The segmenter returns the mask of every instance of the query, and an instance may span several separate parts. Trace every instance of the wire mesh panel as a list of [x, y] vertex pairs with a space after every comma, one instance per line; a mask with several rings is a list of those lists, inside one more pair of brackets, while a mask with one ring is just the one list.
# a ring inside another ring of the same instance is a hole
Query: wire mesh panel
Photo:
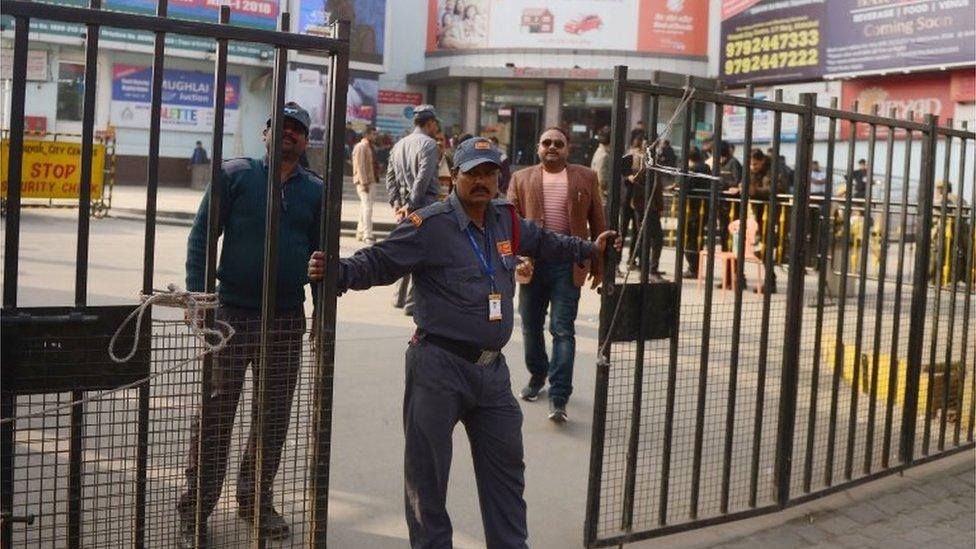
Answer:
[[[151, 370], [154, 377], [148, 384], [148, 400], [140, 403], [140, 388], [129, 389], [102, 396], [96, 392], [83, 392], [84, 403], [73, 406], [72, 392], [16, 396], [16, 416], [32, 416], [15, 420], [14, 473], [14, 515], [32, 518], [32, 525], [22, 521], [13, 526], [13, 547], [127, 547], [135, 545], [136, 532], [143, 531], [146, 547], [167, 547], [177, 545], [182, 512], [192, 511], [196, 504], [195, 483], [197, 472], [194, 444], [200, 432], [206, 472], [201, 477], [214, 506], [209, 518], [211, 547], [240, 547], [251, 541], [249, 506], [255, 492], [254, 454], [260, 441], [253, 437], [253, 415], [261, 409], [268, 420], [265, 438], [266, 463], [264, 488], [271, 506], [289, 523], [291, 532], [278, 543], [283, 546], [303, 546], [308, 518], [307, 490], [311, 433], [310, 410], [313, 405], [313, 360], [303, 317], [276, 321], [274, 337], [280, 343], [272, 354], [273, 372], [265, 395], [254, 394], [253, 338], [260, 321], [235, 321], [236, 336], [215, 357], [213, 402], [227, 398], [201, 429], [199, 422], [201, 407], [202, 343], [184, 322], [155, 320], [152, 331]], [[137, 449], [139, 406], [148, 406], [148, 458], [145, 469], [146, 505], [143, 513], [135, 504], [138, 481]], [[80, 447], [79, 478], [72, 479], [72, 445]], [[71, 415], [81, 409], [81, 424], [72, 426]], [[77, 483], [80, 496], [72, 500], [72, 483]], [[89, 364], [93, 371], [105, 365]], [[77, 504], [78, 517], [70, 516]], [[219, 478], [223, 463], [226, 476]]]
[[[614, 148], [624, 146], [622, 99], [630, 92], [650, 95], [648, 146], [629, 152], [642, 157], [648, 189], [668, 178], [661, 215], [664, 236], [655, 236], [619, 202], [627, 197], [611, 187], [608, 219], [627, 235], [620, 268], [641, 283], [620, 285], [603, 296], [586, 535], [587, 546], [611, 546], [771, 512], [958, 450], [972, 448], [974, 351], [972, 309], [974, 291], [972, 207], [972, 160], [965, 157], [973, 133], [940, 127], [934, 118], [899, 120], [817, 105], [815, 94], [804, 94], [799, 105], [783, 103], [779, 91], [771, 101], [699, 90], [690, 78], [682, 90], [626, 80], [626, 67], [618, 67], [615, 75]], [[675, 312], [665, 316], [651, 303], [635, 314], [628, 293], [654, 293], [657, 286], [675, 287]], [[744, 108], [745, 143], [741, 153], [721, 137], [728, 105]], [[753, 143], [753, 110], [767, 110], [773, 126], [768, 150]], [[795, 170], [785, 163], [780, 138], [784, 118], [796, 119]], [[668, 124], [656, 123], [656, 95], [682, 99]], [[710, 112], [714, 135], [693, 140], [688, 129], [702, 112]], [[680, 144], [678, 167], [658, 162], [662, 138]], [[648, 248], [664, 244], [659, 267], [674, 279], [648, 276]], [[817, 147], [827, 176], [814, 163], [814, 125], [826, 122], [828, 139]], [[895, 137], [905, 140], [902, 166], [894, 164]], [[674, 118], [684, 118], [681, 135], [671, 131]], [[619, 259], [611, 253], [606, 271], [615, 272]], [[857, 175], [854, 160], [859, 153], [867, 155]], [[953, 179], [962, 191], [967, 196], [950, 196]], [[618, 324], [641, 324], [642, 330], [620, 328]], [[613, 178], [625, 178], [625, 167], [617, 167]], [[910, 144], [922, 140], [921, 155]]]

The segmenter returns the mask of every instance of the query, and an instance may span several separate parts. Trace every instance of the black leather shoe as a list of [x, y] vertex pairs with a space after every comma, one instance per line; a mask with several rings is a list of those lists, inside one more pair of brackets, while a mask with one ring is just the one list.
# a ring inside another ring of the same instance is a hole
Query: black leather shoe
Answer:
[[198, 539], [194, 521], [186, 521], [181, 519], [179, 529], [179, 540], [178, 547], [181, 549], [207, 549], [210, 547], [208, 530], [205, 522], [201, 528], [201, 535]]
[[[260, 534], [264, 539], [278, 540], [287, 539], [290, 535], [290, 527], [286, 520], [273, 507], [269, 507], [261, 513], [261, 521]], [[253, 509], [245, 507], [238, 507], [238, 516], [252, 526], [254, 521]]]
[[687, 279], [694, 279], [698, 276], [696, 271], [692, 271], [692, 270], [687, 269], [682, 272], [682, 278]]

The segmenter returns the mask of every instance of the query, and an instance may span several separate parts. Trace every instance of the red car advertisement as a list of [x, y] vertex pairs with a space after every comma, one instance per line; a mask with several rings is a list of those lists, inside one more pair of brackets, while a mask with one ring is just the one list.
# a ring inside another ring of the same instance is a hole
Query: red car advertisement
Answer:
[[579, 34], [588, 31], [601, 29], [603, 23], [600, 17], [594, 13], [589, 15], [581, 16], [566, 23], [564, 29], [567, 33], [574, 34]]

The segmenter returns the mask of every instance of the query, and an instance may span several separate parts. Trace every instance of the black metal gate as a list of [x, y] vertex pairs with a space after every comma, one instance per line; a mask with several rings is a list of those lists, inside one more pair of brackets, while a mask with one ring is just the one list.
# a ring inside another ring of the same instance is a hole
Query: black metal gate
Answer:
[[[753, 98], [698, 90], [690, 77], [684, 90], [628, 80], [626, 66], [615, 71], [612, 155], [623, 156], [627, 102], [648, 101], [649, 141], [674, 139], [680, 152], [677, 168], [656, 167], [646, 171], [645, 196], [665, 188], [662, 222], [666, 247], [662, 262], [674, 282], [649, 282], [649, 223], [634, 223], [644, 230], [636, 251], [641, 266], [637, 283], [618, 284], [603, 296], [591, 459], [584, 542], [589, 547], [609, 546], [727, 522], [782, 509], [949, 454], [973, 448], [976, 341], [972, 326], [974, 213], [973, 159], [966, 157], [976, 135], [926, 114], [922, 121], [845, 111], [817, 105], [815, 94], [803, 94], [799, 105]], [[696, 105], [712, 106], [712, 164], [702, 173], [693, 173], [697, 155], [692, 152]], [[744, 110], [744, 151], [735, 154], [721, 138], [726, 107]], [[753, 154], [754, 116], [759, 112], [772, 118], [771, 154]], [[625, 231], [636, 205], [622, 204], [621, 185], [612, 185], [608, 220]], [[796, 123], [795, 176], [788, 179], [781, 136], [784, 120]], [[815, 159], [826, 165], [826, 178], [811, 190], [811, 165]], [[675, 116], [665, 124], [660, 105], [677, 102]], [[855, 157], [865, 155], [866, 170], [856, 174]], [[742, 177], [736, 177], [731, 157], [742, 159]], [[605, 273], [615, 273], [619, 258], [609, 257]], [[625, 166], [616, 165], [613, 182], [620, 182]], [[682, 277], [686, 265], [697, 263], [699, 268]], [[815, 140], [816, 125], [827, 138]]]
[[[0, 545], [4, 547], [169, 547], [177, 540], [176, 499], [182, 489], [192, 423], [211, 396], [212, 357], [183, 321], [155, 319], [150, 306], [145, 313], [151, 320], [123, 332], [114, 349], [138, 347], [131, 359], [119, 365], [108, 352], [111, 337], [138, 305], [94, 306], [87, 304], [92, 163], [100, 28], [111, 27], [154, 34], [153, 49], [142, 295], [153, 295], [161, 110], [167, 39], [181, 34], [214, 40], [214, 117], [209, 220], [217, 219], [221, 201], [225, 100], [229, 41], [264, 45], [274, 49], [271, 129], [274, 145], [269, 156], [264, 282], [257, 375], [245, 387], [235, 430], [245, 434], [250, 423], [257, 444], [252, 473], [261, 479], [267, 436], [276, 428], [261, 411], [276, 396], [269, 388], [269, 364], [276, 352], [269, 342], [288, 319], [276, 319], [274, 304], [281, 191], [279, 172], [288, 50], [318, 52], [329, 65], [331, 82], [325, 111], [330, 140], [326, 158], [320, 237], [330, 260], [338, 256], [348, 60], [348, 23], [335, 23], [332, 38], [290, 33], [289, 13], [282, 13], [278, 31], [230, 26], [230, 7], [221, 6], [217, 23], [204, 23], [167, 18], [167, 0], [158, 0], [155, 17], [101, 10], [101, 0], [90, 0], [88, 8], [14, 0], [3, 1], [0, 13], [14, 22], [8, 199], [6, 208], [2, 324], [2, 399], [0, 443]], [[81, 145], [82, 160], [73, 305], [43, 308], [18, 306], [18, 287], [26, 84], [30, 21], [47, 20], [85, 26], [85, 78]], [[319, 344], [288, 350], [299, 354], [300, 375], [288, 433], [277, 433], [288, 438], [274, 485], [277, 508], [293, 522], [293, 545], [326, 546], [336, 296], [334, 275], [318, 292], [313, 332]], [[212, 546], [264, 546], [264, 538], [220, 504], [211, 521]], [[218, 228], [212, 220], [207, 235], [206, 293], [215, 292]], [[255, 489], [253, 524], [260, 524], [265, 494]], [[205, 327], [215, 326], [213, 309], [206, 312]], [[232, 444], [235, 455], [246, 442], [243, 435]], [[199, 517], [200, 484], [194, 497]]]

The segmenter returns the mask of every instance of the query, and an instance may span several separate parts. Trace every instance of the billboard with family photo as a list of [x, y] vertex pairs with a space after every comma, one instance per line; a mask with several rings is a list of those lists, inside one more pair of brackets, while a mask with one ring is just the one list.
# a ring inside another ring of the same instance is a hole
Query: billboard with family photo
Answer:
[[557, 1], [525, 0], [428, 0], [427, 51], [442, 51], [509, 48], [523, 48], [612, 50], [695, 57], [707, 55], [708, 2], [695, 0], [564, 0]]

